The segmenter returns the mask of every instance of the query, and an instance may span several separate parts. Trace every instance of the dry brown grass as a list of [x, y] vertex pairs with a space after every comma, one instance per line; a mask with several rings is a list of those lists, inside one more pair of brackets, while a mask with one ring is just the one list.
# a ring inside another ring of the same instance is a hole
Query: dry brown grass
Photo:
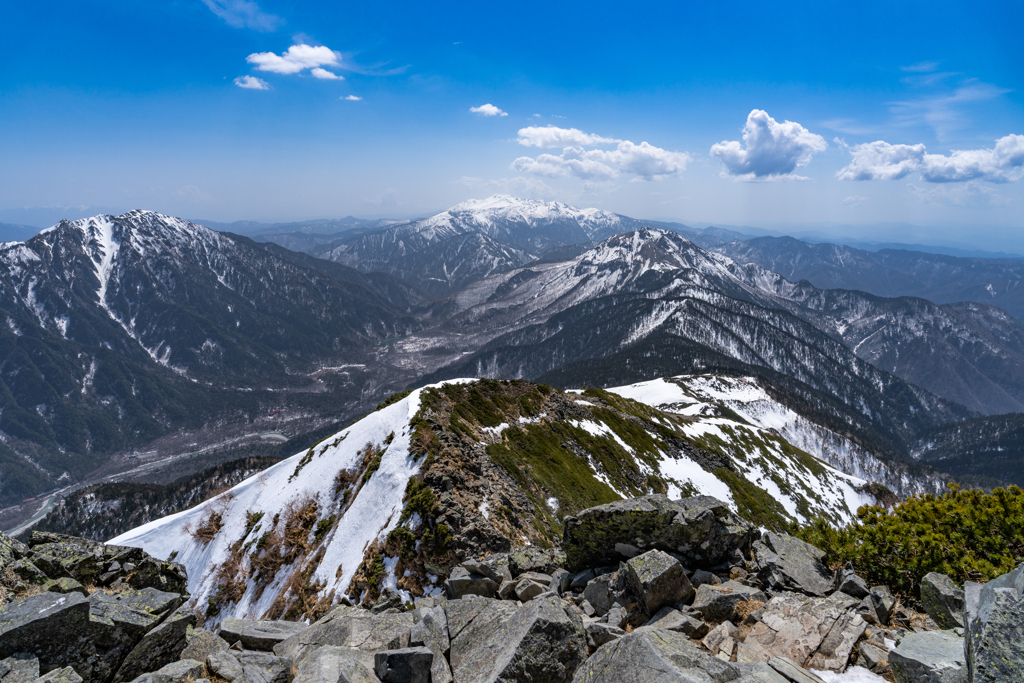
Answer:
[[187, 532], [195, 539], [205, 545], [212, 541], [223, 526], [222, 516], [218, 511], [210, 510], [199, 526], [194, 529], [187, 529]]

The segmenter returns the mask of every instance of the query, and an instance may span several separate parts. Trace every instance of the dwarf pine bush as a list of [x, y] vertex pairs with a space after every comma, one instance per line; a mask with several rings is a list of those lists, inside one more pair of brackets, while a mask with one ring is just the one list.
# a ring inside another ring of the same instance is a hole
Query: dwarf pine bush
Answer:
[[930, 494], [912, 497], [888, 510], [873, 505], [858, 509], [858, 523], [838, 529], [819, 519], [796, 532], [802, 539], [826, 551], [828, 562], [834, 567], [849, 561], [870, 585], [887, 585], [896, 593], [909, 597], [919, 597], [920, 579], [929, 572], [944, 573], [960, 585], [966, 580], [984, 582], [1009, 571], [1024, 559], [1024, 491], [1016, 485], [986, 493], [977, 489], [965, 490], [950, 484], [950, 491], [942, 495]]

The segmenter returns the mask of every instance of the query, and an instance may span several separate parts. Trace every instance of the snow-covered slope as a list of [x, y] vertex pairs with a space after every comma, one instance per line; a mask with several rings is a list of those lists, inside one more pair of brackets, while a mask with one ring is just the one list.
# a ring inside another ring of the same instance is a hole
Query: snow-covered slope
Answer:
[[[370, 601], [384, 585], [395, 587], [409, 596], [437, 591], [446, 569], [461, 559], [532, 542], [558, 542], [562, 518], [594, 504], [662, 490], [674, 497], [701, 493], [719, 497], [759, 524], [772, 526], [822, 516], [838, 524], [851, 520], [858, 506], [874, 501], [863, 480], [845, 474], [798, 449], [768, 429], [746, 423], [705, 401], [699, 410], [661, 411], [605, 391], [563, 392], [524, 382], [461, 380], [411, 392], [320, 443], [192, 509], [156, 521], [112, 539], [111, 543], [139, 546], [159, 558], [173, 557], [187, 567], [194, 604], [212, 620], [226, 617], [313, 617], [343, 597]], [[621, 388], [652, 401], [652, 393], [679, 385]]]

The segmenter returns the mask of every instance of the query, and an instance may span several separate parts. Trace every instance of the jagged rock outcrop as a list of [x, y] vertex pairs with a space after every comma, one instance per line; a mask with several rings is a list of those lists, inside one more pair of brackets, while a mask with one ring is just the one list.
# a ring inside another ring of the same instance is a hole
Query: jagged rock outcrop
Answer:
[[1024, 562], [1014, 570], [982, 585], [971, 582], [965, 584], [966, 653], [971, 683], [992, 683], [1020, 679], [1024, 673]]
[[823, 562], [824, 552], [801, 540], [785, 534], [768, 532], [753, 545], [756, 564], [759, 568], [759, 577], [767, 586], [776, 590], [798, 591], [812, 596], [825, 596], [835, 588], [835, 575], [826, 568]]
[[964, 591], [956, 586], [954, 582], [946, 575], [933, 572], [924, 576], [921, 581], [921, 602], [925, 610], [940, 628], [951, 629], [964, 626]]
[[888, 660], [894, 677], [897, 683], [968, 683], [968, 671], [965, 659], [963, 637], [951, 631], [932, 631], [907, 634], [895, 649], [889, 653]]

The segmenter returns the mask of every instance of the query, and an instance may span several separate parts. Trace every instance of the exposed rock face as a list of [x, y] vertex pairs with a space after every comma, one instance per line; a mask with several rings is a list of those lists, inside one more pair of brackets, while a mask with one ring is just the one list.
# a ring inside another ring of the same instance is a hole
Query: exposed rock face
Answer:
[[694, 591], [682, 565], [675, 558], [660, 550], [652, 550], [630, 559], [625, 564], [626, 580], [647, 615], [654, 615], [663, 607], [692, 600]]
[[455, 680], [461, 683], [488, 683], [492, 681], [570, 681], [587, 654], [586, 634], [580, 617], [566, 608], [554, 594], [546, 597], [539, 597], [520, 607], [506, 617], [484, 618], [476, 617], [462, 630], [452, 643], [452, 667]]
[[683, 557], [689, 568], [708, 568], [744, 554], [756, 534], [754, 527], [731, 511], [726, 503], [708, 496], [671, 500], [665, 495], [658, 494], [601, 505], [582, 511], [577, 517], [565, 517], [563, 547], [566, 553], [567, 569], [577, 571], [590, 567], [606, 565], [629, 559], [647, 550], [658, 549]]
[[871, 587], [868, 595], [864, 598], [858, 608], [858, 612], [870, 623], [878, 625], [887, 625], [892, 615], [896, 600], [887, 587], [883, 586]]
[[373, 614], [363, 609], [341, 606], [336, 608], [307, 628], [276, 645], [273, 650], [276, 655], [290, 658], [294, 661], [301, 661], [306, 654], [324, 645], [337, 645], [357, 649], [361, 654], [360, 660], [367, 669], [372, 670], [374, 666], [374, 653], [383, 650], [408, 646], [410, 632], [413, 625], [412, 613]]
[[921, 602], [928, 614], [940, 628], [951, 629], [964, 626], [964, 591], [958, 588], [950, 578], [943, 574], [933, 572], [924, 576], [921, 581]]
[[195, 624], [196, 618], [193, 612], [185, 607], [180, 607], [154, 628], [146, 633], [141, 640], [128, 654], [117, 671], [113, 683], [130, 682], [143, 673], [170, 663], [177, 659], [187, 645], [186, 633]]
[[219, 636], [230, 644], [241, 642], [244, 647], [248, 649], [267, 651], [273, 651], [274, 646], [305, 630], [308, 626], [300, 622], [244, 620], [228, 618], [222, 621]]
[[1014, 570], [982, 585], [969, 582], [965, 585], [966, 657], [972, 683], [994, 683], [998, 681], [1020, 680], [1024, 675], [1024, 562]]
[[434, 654], [427, 647], [414, 647], [396, 650], [388, 650], [376, 653], [375, 658], [375, 673], [382, 683], [431, 683], [431, 667]]
[[897, 683], [965, 683], [969, 680], [964, 651], [964, 638], [951, 631], [930, 631], [932, 632], [912, 633], [905, 635], [897, 648], [889, 653], [888, 660]]
[[818, 597], [825, 596], [835, 588], [835, 575], [824, 566], [823, 559], [826, 553], [790, 535], [767, 532], [760, 541], [754, 543], [755, 562], [760, 569], [759, 578], [769, 587], [775, 590], [795, 591]]
[[738, 679], [741, 673], [735, 665], [720, 660], [702, 651], [681, 634], [670, 631], [645, 627], [600, 647], [577, 671], [572, 683], [649, 683], [653, 681], [683, 681], [724, 683]]

